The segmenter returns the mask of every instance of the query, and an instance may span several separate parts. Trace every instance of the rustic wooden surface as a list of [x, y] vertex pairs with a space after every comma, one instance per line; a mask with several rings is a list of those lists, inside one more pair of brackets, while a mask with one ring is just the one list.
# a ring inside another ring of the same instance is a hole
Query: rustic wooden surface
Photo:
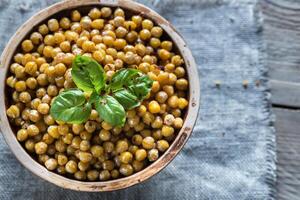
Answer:
[[267, 57], [267, 64], [269, 68], [269, 75], [271, 79], [273, 110], [276, 117], [276, 121], [275, 126], [277, 130], [277, 158], [278, 162], [277, 167], [277, 195], [279, 200], [295, 200], [300, 199], [300, 111], [300, 25], [300, 1], [294, 0], [262, 0], [261, 4], [264, 17], [264, 27], [265, 33], [264, 38], [266, 43]]

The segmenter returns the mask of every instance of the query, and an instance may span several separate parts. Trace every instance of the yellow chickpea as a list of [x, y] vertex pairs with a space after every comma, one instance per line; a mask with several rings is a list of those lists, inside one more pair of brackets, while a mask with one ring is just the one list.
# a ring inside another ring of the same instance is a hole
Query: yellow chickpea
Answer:
[[22, 50], [25, 52], [29, 52], [33, 50], [34, 46], [31, 40], [24, 40], [21, 45], [22, 46]]
[[50, 31], [55, 32], [59, 30], [59, 22], [55, 19], [50, 19], [48, 22], [48, 27]]
[[151, 101], [148, 106], [149, 111], [152, 113], [159, 113], [160, 111], [160, 106], [157, 101]]

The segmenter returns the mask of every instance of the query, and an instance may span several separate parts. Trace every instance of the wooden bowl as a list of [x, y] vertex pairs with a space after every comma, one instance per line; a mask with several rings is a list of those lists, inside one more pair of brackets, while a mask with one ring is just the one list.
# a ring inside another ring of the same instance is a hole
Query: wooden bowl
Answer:
[[[64, 188], [82, 191], [111, 191], [129, 187], [145, 180], [156, 174], [164, 168], [178, 153], [182, 148], [191, 134], [194, 125], [196, 120], [199, 107], [200, 89], [199, 81], [196, 64], [191, 52], [182, 38], [172, 25], [166, 20], [154, 11], [136, 2], [125, 0], [68, 0], [53, 5], [41, 11], [32, 17], [20, 27], [10, 40], [7, 45], [2, 54], [0, 61], [0, 117], [1, 121], [0, 126], [5, 139], [11, 150], [22, 164], [33, 173], [45, 180]], [[52, 16], [63, 16], [72, 9], [77, 9], [83, 12], [92, 6], [99, 6], [120, 7], [130, 13], [139, 14], [153, 20], [156, 24], [160, 25], [169, 36], [173, 40], [177, 47], [177, 51], [184, 59], [189, 81], [189, 103], [185, 118], [184, 123], [182, 128], [168, 150], [156, 161], [141, 171], [128, 177], [108, 181], [98, 182], [85, 182], [73, 180], [59, 175], [48, 170], [32, 158], [25, 150], [17, 140], [13, 130], [8, 120], [6, 113], [7, 102], [6, 95], [6, 76], [9, 70], [9, 66], [16, 50], [18, 49], [21, 42], [34, 28]]]

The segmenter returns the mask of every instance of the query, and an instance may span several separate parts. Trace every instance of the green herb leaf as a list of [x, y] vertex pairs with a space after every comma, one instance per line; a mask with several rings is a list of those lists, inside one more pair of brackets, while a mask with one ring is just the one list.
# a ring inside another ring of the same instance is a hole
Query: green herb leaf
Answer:
[[71, 89], [64, 91], [55, 98], [51, 106], [50, 113], [51, 115], [54, 119], [74, 124], [78, 124], [87, 121], [90, 115], [91, 111], [91, 105], [90, 103], [86, 101], [84, 94], [81, 90], [77, 89]]
[[93, 91], [89, 99], [89, 101], [91, 104], [97, 102], [99, 99], [99, 94], [95, 91]]
[[120, 89], [125, 85], [134, 77], [139, 76], [137, 75], [141, 72], [139, 70], [133, 69], [122, 69], [118, 71], [112, 76], [112, 78], [110, 84], [110, 88], [111, 88], [113, 92]]
[[113, 97], [126, 109], [129, 110], [136, 107], [140, 105], [140, 102], [138, 98], [130, 92], [127, 90], [125, 89], [121, 89], [113, 93]]
[[99, 96], [99, 98], [95, 103], [95, 107], [99, 114], [102, 119], [106, 122], [113, 126], [123, 126], [125, 123], [126, 118], [125, 111], [122, 105], [113, 97], [108, 95], [103, 95], [105, 96]]
[[127, 86], [129, 91], [136, 96], [139, 100], [143, 100], [148, 94], [151, 90], [152, 84], [153, 84], [153, 80], [148, 77], [150, 76], [144, 75], [141, 76], [128, 82]]
[[82, 56], [78, 55], [74, 60], [72, 64], [72, 69], [71, 74], [72, 72], [72, 78], [77, 87], [83, 90], [84, 91], [91, 91], [95, 90], [99, 93], [104, 86], [106, 80], [105, 73], [101, 65], [91, 58], [86, 56]]

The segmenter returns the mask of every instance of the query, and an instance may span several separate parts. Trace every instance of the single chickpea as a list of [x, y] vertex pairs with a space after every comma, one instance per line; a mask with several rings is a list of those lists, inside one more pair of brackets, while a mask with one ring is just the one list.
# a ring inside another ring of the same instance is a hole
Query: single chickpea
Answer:
[[73, 174], [77, 171], [77, 163], [75, 161], [71, 160], [67, 162], [65, 166], [67, 172]]
[[38, 66], [37, 65], [36, 63], [31, 61], [31, 62], [26, 63], [25, 68], [25, 72], [30, 75], [35, 76], [35, 75], [37, 71]]
[[164, 152], [169, 148], [169, 144], [168, 141], [164, 140], [160, 140], [158, 141], [157, 142], [157, 148], [160, 152]]
[[164, 124], [168, 125], [169, 126], [173, 125], [174, 121], [175, 121], [175, 117], [171, 114], [167, 114], [164, 118]]
[[139, 35], [140, 39], [145, 40], [143, 41], [148, 40], [151, 38], [151, 33], [148, 29], [144, 29], [140, 31]]
[[25, 141], [25, 139], [26, 141], [28, 137], [28, 133], [27, 130], [23, 129], [19, 129], [21, 130], [18, 130], [17, 135], [17, 140], [21, 142]]
[[162, 128], [162, 134], [164, 137], [168, 137], [174, 134], [174, 128], [170, 126], [164, 125]]
[[103, 18], [107, 18], [111, 16], [112, 12], [111, 8], [107, 7], [102, 7], [101, 10], [101, 14]]
[[41, 41], [43, 41], [43, 36], [38, 32], [33, 32], [30, 37], [30, 39], [34, 45], [36, 45], [40, 44]]
[[22, 50], [27, 53], [28, 52], [32, 51], [34, 47], [34, 46], [31, 40], [24, 40], [21, 45], [22, 46]]
[[102, 181], [104, 181], [110, 179], [111, 176], [109, 171], [107, 170], [102, 170], [99, 175], [99, 179]]
[[150, 20], [146, 19], [142, 21], [142, 25], [143, 29], [146, 29], [151, 30], [153, 27], [153, 22]]
[[132, 165], [128, 164], [123, 164], [121, 165], [119, 170], [122, 175], [127, 176], [129, 176], [134, 173], [132, 172], [134, 171]]
[[148, 106], [149, 111], [152, 113], [159, 113], [160, 111], [160, 106], [157, 101], [151, 101]]
[[159, 155], [159, 153], [157, 149], [152, 149], [148, 151], [148, 159], [151, 163], [152, 162], [158, 159]]
[[71, 25], [71, 24], [70, 20], [66, 17], [65, 17], [61, 18], [61, 20], [59, 22], [59, 26], [64, 29], [69, 29]]
[[19, 100], [24, 103], [29, 103], [31, 100], [31, 95], [27, 92], [21, 92], [19, 95]]
[[182, 78], [181, 78], [177, 80], [175, 86], [176, 84], [176, 88], [180, 90], [187, 90], [188, 86], [188, 81], [186, 79]]
[[174, 128], [179, 129], [183, 126], [183, 121], [180, 117], [176, 117], [173, 124]]
[[162, 36], [163, 32], [162, 28], [157, 26], [153, 27], [151, 30], [151, 34], [153, 37], [160, 38]]
[[46, 153], [48, 145], [44, 142], [39, 142], [37, 143], [36, 143], [34, 147], [36, 154], [40, 154], [39, 155]]
[[93, 10], [92, 8], [88, 14], [91, 19], [97, 19], [101, 17], [101, 11], [97, 8], [93, 8]]
[[161, 60], [165, 60], [164, 61], [169, 59], [170, 57], [170, 52], [164, 49], [160, 49], [159, 51], [158, 49], [158, 55]]
[[26, 81], [26, 87], [28, 87], [30, 89], [35, 89], [37, 86], [37, 82], [38, 84], [37, 79], [33, 78], [34, 77], [29, 77]]
[[81, 18], [81, 15], [79, 11], [77, 10], [75, 10], [71, 12], [71, 20], [75, 22], [79, 22]]
[[57, 165], [57, 160], [52, 158], [51, 158], [49, 159], [45, 162], [45, 164], [46, 168], [51, 171], [56, 169]]
[[55, 19], [50, 19], [48, 22], [48, 27], [50, 31], [55, 32], [59, 30], [59, 24], [57, 20]]
[[155, 147], [155, 142], [154, 138], [153, 138], [149, 136], [147, 137], [145, 137], [142, 142], [142, 144], [143, 148], [147, 149], [151, 149]]

